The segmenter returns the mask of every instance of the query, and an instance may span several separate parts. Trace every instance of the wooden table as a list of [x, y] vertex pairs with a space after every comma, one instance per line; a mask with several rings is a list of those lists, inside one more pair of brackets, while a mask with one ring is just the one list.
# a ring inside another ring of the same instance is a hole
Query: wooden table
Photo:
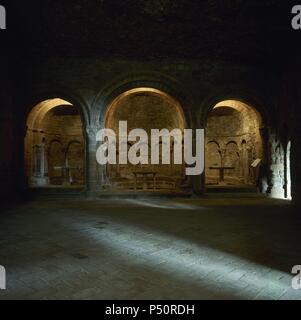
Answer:
[[209, 167], [209, 169], [214, 170], [219, 170], [219, 184], [223, 184], [225, 183], [224, 178], [224, 174], [225, 170], [233, 170], [236, 168], [234, 167], [225, 167], [221, 166], [219, 167]]
[[151, 171], [135, 171], [133, 173], [135, 177], [135, 190], [137, 190], [137, 181], [139, 176], [142, 176], [143, 178], [143, 190], [147, 190], [147, 176], [152, 176], [153, 184], [153, 190], [157, 189], [156, 188], [156, 178], [157, 172]]

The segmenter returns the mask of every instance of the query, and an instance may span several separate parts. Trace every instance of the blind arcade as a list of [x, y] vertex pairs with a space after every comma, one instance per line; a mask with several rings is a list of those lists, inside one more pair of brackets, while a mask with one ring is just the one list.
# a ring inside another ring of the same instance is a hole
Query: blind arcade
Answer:
[[[97, 148], [96, 157], [97, 161], [100, 165], [113, 164], [128, 164], [129, 161], [132, 165], [146, 165], [150, 164], [155, 165], [161, 163], [167, 165], [171, 164], [171, 150], [173, 148], [174, 164], [183, 164], [183, 160], [188, 167], [186, 167], [186, 175], [199, 175], [203, 173], [204, 169], [204, 129], [195, 129], [195, 136], [192, 129], [184, 129], [184, 135], [180, 129], [174, 129], [170, 131], [167, 129], [151, 129], [151, 142], [149, 147], [149, 140], [148, 133], [144, 130], [139, 128], [132, 130], [128, 133], [127, 121], [119, 121], [119, 129], [118, 140], [116, 134], [113, 130], [105, 128], [101, 130], [97, 133], [96, 140], [101, 145]], [[128, 142], [135, 142], [128, 151]], [[160, 148], [161, 150], [161, 160], [160, 157]]]

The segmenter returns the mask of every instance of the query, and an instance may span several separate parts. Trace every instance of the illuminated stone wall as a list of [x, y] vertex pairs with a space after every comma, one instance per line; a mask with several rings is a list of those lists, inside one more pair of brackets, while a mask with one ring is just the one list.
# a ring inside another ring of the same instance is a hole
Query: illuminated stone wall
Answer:
[[[85, 180], [84, 164], [85, 162], [85, 143], [83, 135], [83, 129], [81, 119], [75, 107], [69, 106], [58, 106], [51, 109], [39, 119], [38, 123], [33, 122], [33, 127], [28, 129], [26, 140], [26, 165], [28, 180], [31, 185], [63, 185], [67, 186], [74, 185], [83, 185]], [[44, 177], [40, 178], [35, 178], [34, 167], [37, 156], [33, 154], [38, 151], [45, 153], [45, 162]], [[35, 148], [43, 148], [38, 150]]]
[[[2, 143], [6, 148], [5, 152], [1, 148], [2, 181], [8, 180], [14, 189], [26, 190], [29, 182], [25, 179], [30, 169], [27, 150], [24, 150], [24, 140], [26, 136], [26, 122], [33, 106], [46, 99], [60, 98], [68, 101], [77, 107], [81, 114], [82, 128], [85, 134], [84, 147], [87, 160], [85, 164], [84, 177], [87, 194], [93, 197], [100, 195], [107, 186], [106, 172], [98, 166], [95, 157], [97, 148], [96, 133], [105, 126], [107, 112], [114, 100], [128, 90], [144, 87], [154, 88], [166, 93], [181, 105], [187, 128], [206, 128], [208, 115], [214, 106], [221, 101], [232, 99], [245, 102], [258, 112], [262, 118], [260, 130], [262, 137], [262, 156], [260, 152], [260, 142], [250, 136], [245, 138], [247, 150], [251, 140], [256, 152], [255, 156], [262, 157], [264, 161], [261, 168], [260, 183], [265, 185], [262, 192], [270, 194], [284, 194], [280, 188], [287, 192], [287, 145], [291, 140], [292, 193], [297, 195], [300, 178], [299, 125], [298, 111], [301, 100], [297, 93], [298, 76], [286, 83], [284, 91], [282, 79], [271, 70], [237, 62], [229, 63], [211, 60], [143, 61], [89, 58], [75, 59], [54, 58], [42, 60], [33, 65], [24, 66], [30, 75], [29, 81], [23, 81], [22, 70], [17, 78], [23, 84], [13, 91], [7, 84], [3, 83], [1, 102], [1, 121]], [[146, 113], [148, 119], [158, 116], [156, 122], [144, 121], [144, 125], [151, 125], [157, 127], [160, 121], [178, 126], [173, 113], [161, 118], [161, 112], [151, 112], [151, 108], [147, 108]], [[205, 175], [187, 178], [187, 186], [190, 191], [200, 195], [205, 192]], [[273, 163], [273, 135], [283, 151], [283, 169], [279, 171]], [[217, 144], [212, 144], [207, 150], [213, 165], [219, 163], [218, 148]], [[141, 113], [137, 110], [129, 116], [129, 120], [137, 122], [137, 127], [143, 122]], [[235, 162], [236, 146], [232, 142], [229, 146], [229, 163]], [[236, 142], [239, 149], [243, 147], [241, 136]], [[239, 172], [239, 182], [245, 176]], [[38, 131], [30, 136], [40, 137]], [[244, 113], [243, 118], [248, 119], [248, 115]], [[279, 182], [278, 175], [284, 178]], [[151, 104], [157, 104], [154, 99]], [[252, 122], [244, 121], [246, 125]], [[212, 123], [212, 128], [218, 124]], [[210, 175], [216, 177], [216, 172]], [[292, 76], [287, 75], [287, 80]], [[231, 129], [227, 126], [224, 130]], [[243, 131], [249, 130], [245, 127]], [[37, 139], [41, 143], [42, 139]]]
[[[151, 165], [151, 129], [166, 129], [170, 131], [174, 129], [179, 129], [183, 131], [185, 127], [185, 122], [181, 108], [179, 104], [171, 98], [161, 93], [147, 90], [143, 90], [139, 92], [130, 92], [123, 95], [116, 99], [110, 107], [107, 114], [106, 127], [114, 130], [119, 136], [119, 121], [127, 121], [128, 125], [128, 133], [132, 130], [138, 128], [144, 129], [147, 133], [149, 138], [149, 164], [135, 166], [131, 164], [123, 165], [107, 165], [105, 176], [106, 182], [106, 188], [111, 189], [141, 189], [143, 188], [150, 191], [166, 189], [173, 191], [180, 188], [185, 179], [183, 165], [177, 165], [173, 163], [173, 142], [171, 142], [171, 164]], [[150, 172], [150, 175], [144, 176], [139, 175], [135, 183], [135, 177], [134, 172]], [[132, 145], [136, 142], [128, 142], [128, 150]], [[155, 174], [155, 189], [152, 172]], [[119, 144], [116, 145], [118, 150]], [[161, 156], [160, 161], [163, 161]]]
[[256, 173], [251, 166], [256, 159], [261, 159], [261, 166], [264, 162], [263, 155], [262, 139], [260, 135], [260, 118], [252, 108], [238, 101], [225, 101], [218, 104], [209, 114], [206, 132], [206, 184], [219, 184], [219, 171], [216, 169], [212, 169], [212, 167], [230, 167], [234, 168], [225, 170], [225, 183], [231, 185], [258, 184]]

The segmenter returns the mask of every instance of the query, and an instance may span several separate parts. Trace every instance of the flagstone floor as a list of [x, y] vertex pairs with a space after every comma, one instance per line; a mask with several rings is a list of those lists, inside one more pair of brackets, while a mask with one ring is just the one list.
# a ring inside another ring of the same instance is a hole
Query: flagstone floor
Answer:
[[5, 208], [0, 215], [0, 264], [7, 269], [6, 290], [0, 290], [0, 299], [301, 299], [301, 290], [293, 290], [291, 286], [293, 276], [291, 272], [293, 265], [301, 265], [301, 216], [286, 201], [275, 201], [257, 197], [241, 199], [234, 197], [226, 199], [220, 198], [196, 199], [163, 199], [101, 200], [97, 201], [81, 200], [68, 200], [34, 201]]

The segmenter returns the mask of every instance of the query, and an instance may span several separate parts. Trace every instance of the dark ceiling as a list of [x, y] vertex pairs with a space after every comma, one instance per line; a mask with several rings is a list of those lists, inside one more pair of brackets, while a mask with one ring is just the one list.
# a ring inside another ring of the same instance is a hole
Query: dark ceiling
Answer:
[[301, 32], [293, 31], [291, 27], [291, 2], [286, 0], [135, 0], [48, 0], [30, 1], [18, 1], [14, 4], [10, 3], [8, 21], [8, 28], [10, 39], [9, 47], [13, 52], [18, 51], [33, 57], [57, 56], [70, 57], [112, 57], [140, 59], [182, 58], [199, 59], [217, 59], [254, 62], [283, 61], [296, 53], [296, 48], [300, 46]]

